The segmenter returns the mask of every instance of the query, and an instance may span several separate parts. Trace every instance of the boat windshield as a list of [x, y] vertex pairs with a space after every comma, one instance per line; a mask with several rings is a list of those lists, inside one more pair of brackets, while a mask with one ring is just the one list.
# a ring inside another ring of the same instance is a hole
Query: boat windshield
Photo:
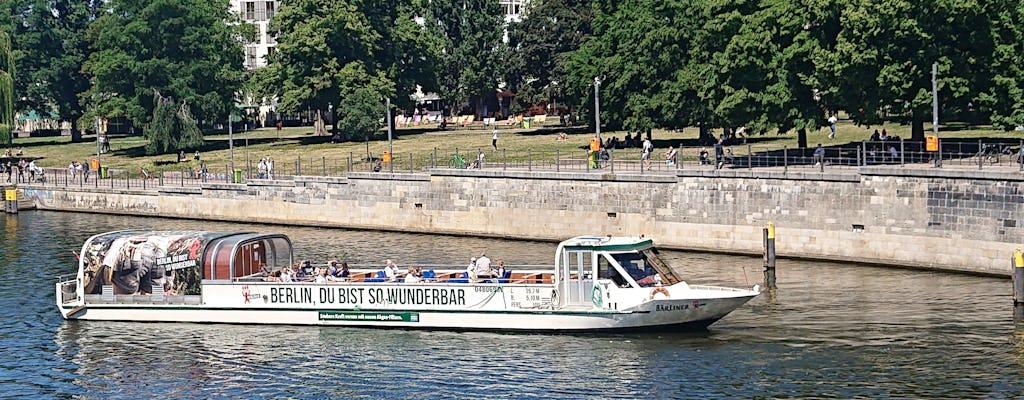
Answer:
[[633, 253], [626, 253], [612, 254], [613, 258], [622, 266], [626, 273], [630, 275], [642, 287], [653, 286], [660, 282], [665, 285], [671, 285], [682, 281], [660, 257], [656, 249], [651, 248]]

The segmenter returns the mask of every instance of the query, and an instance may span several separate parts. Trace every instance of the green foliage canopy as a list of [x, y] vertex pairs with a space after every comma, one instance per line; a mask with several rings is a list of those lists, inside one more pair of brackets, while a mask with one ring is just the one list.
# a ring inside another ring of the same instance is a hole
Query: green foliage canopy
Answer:
[[234, 105], [234, 98], [242, 79], [242, 49], [236, 24], [238, 15], [230, 13], [227, 0], [111, 0], [103, 4], [101, 15], [90, 28], [89, 36], [92, 52], [84, 68], [94, 82], [86, 96], [98, 106], [98, 113], [103, 116], [126, 116], [140, 124], [149, 122], [156, 107], [153, 90], [180, 103], [187, 104], [200, 122], [223, 118]]

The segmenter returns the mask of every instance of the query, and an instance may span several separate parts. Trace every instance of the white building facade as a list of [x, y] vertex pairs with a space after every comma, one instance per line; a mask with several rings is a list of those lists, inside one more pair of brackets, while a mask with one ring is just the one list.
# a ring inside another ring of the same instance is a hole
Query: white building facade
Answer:
[[268, 0], [230, 0], [231, 9], [240, 16], [243, 23], [251, 23], [258, 29], [255, 41], [244, 46], [244, 66], [248, 69], [254, 69], [267, 65], [268, 57], [274, 53], [276, 45], [276, 38], [268, 30], [270, 20], [279, 10], [280, 2]]

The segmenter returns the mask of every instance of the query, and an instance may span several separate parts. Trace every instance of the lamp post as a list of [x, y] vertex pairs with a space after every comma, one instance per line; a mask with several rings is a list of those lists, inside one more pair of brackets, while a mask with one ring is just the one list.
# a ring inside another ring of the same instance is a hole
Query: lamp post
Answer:
[[[101, 154], [101, 149], [102, 151], [100, 137], [101, 137], [100, 130], [101, 126], [100, 117], [96, 115], [95, 119], [96, 127], [97, 156], [97, 166], [102, 168], [101, 159], [100, 160]], [[96, 171], [97, 177], [101, 177], [100, 171]]]
[[388, 125], [388, 138], [389, 170], [392, 174], [394, 172], [393, 163], [394, 159], [392, 137], [392, 128], [391, 105], [389, 96], [386, 100], [386, 117]]
[[595, 108], [595, 120], [596, 138], [601, 142], [600, 129], [600, 119], [599, 96], [599, 90], [601, 83], [601, 77], [594, 77], [594, 86]]
[[229, 156], [230, 162], [229, 166], [231, 177], [232, 182], [234, 182], [234, 175], [235, 167], [234, 163], [233, 144], [233, 128], [232, 124], [233, 111], [229, 112], [227, 124], [228, 124], [229, 144]]

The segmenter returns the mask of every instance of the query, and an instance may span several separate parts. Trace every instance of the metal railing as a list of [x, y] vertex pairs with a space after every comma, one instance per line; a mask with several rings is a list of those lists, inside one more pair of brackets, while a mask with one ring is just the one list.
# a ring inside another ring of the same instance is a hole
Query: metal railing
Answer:
[[677, 170], [774, 168], [784, 170], [820, 171], [871, 166], [950, 168], [997, 168], [1024, 171], [1021, 154], [1024, 142], [940, 141], [935, 151], [928, 151], [924, 143], [899, 140], [854, 142], [839, 146], [815, 148], [781, 148], [747, 144], [725, 146], [719, 151], [713, 147], [680, 147], [673, 157], [663, 150], [654, 152], [648, 160], [642, 160], [640, 150], [636, 148], [612, 149], [595, 152], [581, 149], [540, 151], [485, 148], [461, 149], [433, 149], [428, 152], [394, 154], [389, 164], [376, 155], [350, 153], [347, 157], [299, 156], [289, 160], [274, 160], [272, 168], [256, 160], [249, 160], [232, 171], [229, 165], [189, 164], [179, 168], [155, 172], [112, 169], [88, 172], [62, 168], [44, 168], [42, 173], [23, 172], [20, 177], [13, 173], [12, 181], [43, 186], [148, 190], [163, 186], [198, 186], [209, 183], [242, 183], [254, 179], [290, 180], [297, 176], [345, 177], [349, 172], [411, 173], [434, 169], [466, 169], [639, 174], [674, 174]]

